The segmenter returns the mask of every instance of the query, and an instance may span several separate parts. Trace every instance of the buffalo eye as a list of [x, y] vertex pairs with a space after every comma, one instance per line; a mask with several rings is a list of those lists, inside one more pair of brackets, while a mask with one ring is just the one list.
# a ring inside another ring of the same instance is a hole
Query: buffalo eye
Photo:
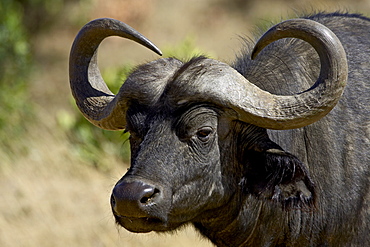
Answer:
[[199, 140], [203, 142], [207, 142], [208, 141], [210, 137], [213, 132], [213, 129], [210, 127], [204, 127], [200, 129], [199, 129], [196, 134], [196, 136]]

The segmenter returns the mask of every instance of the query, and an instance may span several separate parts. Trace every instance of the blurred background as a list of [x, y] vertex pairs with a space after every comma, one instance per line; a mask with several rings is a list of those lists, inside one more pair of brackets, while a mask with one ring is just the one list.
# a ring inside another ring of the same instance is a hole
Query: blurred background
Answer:
[[[196, 54], [203, 54], [225, 62], [231, 62], [242, 47], [241, 37], [250, 37], [257, 29], [265, 29], [281, 20], [319, 11], [347, 11], [370, 15], [370, 0], [202, 0], [187, 0], [181, 1], [161, 0], [0, 0], [0, 246], [72, 246], [119, 246], [128, 247], [151, 246], [212, 246], [209, 242], [203, 239], [190, 227], [173, 234], [133, 234], [115, 226], [109, 203], [111, 188], [128, 168], [129, 152], [128, 136], [122, 132], [103, 131], [93, 126], [84, 119], [76, 108], [69, 89], [68, 66], [69, 51], [74, 38], [80, 28], [90, 20], [102, 17], [116, 18], [129, 24], [154, 42], [164, 53], [165, 57], [174, 56], [185, 60]], [[132, 42], [110, 37], [100, 47], [99, 63], [103, 76], [113, 92], [117, 92], [127, 74], [133, 66], [159, 58], [154, 53]]]

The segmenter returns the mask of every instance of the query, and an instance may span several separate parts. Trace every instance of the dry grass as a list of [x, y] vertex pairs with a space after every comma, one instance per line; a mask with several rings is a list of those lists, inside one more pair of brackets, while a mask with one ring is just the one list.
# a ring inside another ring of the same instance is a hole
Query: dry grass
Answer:
[[[64, 133], [57, 124], [56, 117], [60, 111], [76, 112], [70, 103], [67, 60], [70, 46], [77, 31], [67, 28], [71, 20], [78, 19], [76, 15], [84, 13], [80, 21], [84, 23], [91, 19], [104, 16], [117, 18], [125, 21], [136, 27], [160, 47], [178, 43], [190, 35], [196, 37], [197, 46], [225, 61], [231, 61], [241, 44], [238, 35], [247, 35], [255, 23], [265, 20], [276, 20], [294, 15], [294, 10], [329, 10], [370, 11], [370, 4], [369, 0], [357, 1], [293, 1], [272, 1], [268, 0], [254, 1], [234, 1], [244, 3], [241, 7], [221, 4], [221, 0], [189, 1], [152, 0], [143, 5], [141, 0], [123, 1], [115, 0], [95, 0], [91, 6], [72, 6], [63, 10], [66, 16], [53, 31], [41, 35], [36, 39], [37, 47], [36, 61], [39, 69], [33, 74], [31, 93], [32, 98], [37, 105], [37, 120], [29, 126], [28, 134], [17, 141], [27, 143], [30, 151], [26, 154], [7, 154], [0, 152], [0, 246], [8, 247], [25, 246], [119, 246], [129, 247], [150, 246], [212, 246], [208, 241], [200, 239], [197, 233], [190, 229], [183, 230], [173, 235], [141, 234], [132, 234], [116, 227], [110, 211], [109, 200], [110, 192], [116, 180], [120, 178], [126, 169], [126, 165], [108, 157], [106, 161], [115, 164], [110, 172], [99, 172], [72, 154], [70, 145]], [[100, 57], [102, 68], [123, 65], [123, 60], [138, 63], [157, 58], [152, 53], [131, 43], [112, 38], [103, 44]]]
[[[173, 237], [160, 237], [155, 234], [135, 235], [116, 227], [111, 213], [109, 203], [110, 191], [115, 182], [125, 170], [124, 166], [115, 168], [109, 173], [103, 173], [82, 163], [70, 156], [68, 148], [64, 146], [62, 142], [51, 139], [47, 136], [40, 141], [33, 139], [30, 154], [27, 158], [19, 160], [4, 170], [0, 176], [1, 199], [0, 208], [1, 215], [0, 220], [0, 246], [61, 246], [149, 246], [174, 246]], [[190, 231], [185, 231], [175, 238], [176, 243], [180, 238], [182, 243], [175, 246], [190, 246], [195, 244], [196, 235]]]

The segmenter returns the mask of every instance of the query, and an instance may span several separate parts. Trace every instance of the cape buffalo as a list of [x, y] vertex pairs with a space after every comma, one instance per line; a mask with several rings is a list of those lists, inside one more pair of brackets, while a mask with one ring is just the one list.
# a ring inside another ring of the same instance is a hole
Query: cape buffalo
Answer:
[[160, 50], [134, 29], [119, 21], [111, 19], [97, 19], [84, 26], [75, 39], [70, 56], [70, 85], [78, 106], [84, 116], [93, 124], [107, 130], [125, 130], [130, 133], [131, 155], [131, 168], [115, 185], [111, 198], [112, 210], [117, 223], [132, 232], [171, 231], [190, 223], [217, 246], [370, 246], [370, 49], [370, 19], [360, 15], [336, 13], [322, 13], [282, 22], [268, 30], [257, 42], [246, 40], [242, 51], [231, 66], [205, 57], [196, 57], [187, 62], [173, 58], [159, 59], [137, 67], [126, 80], [116, 96], [110, 91], [101, 77], [97, 64], [97, 49], [102, 40], [113, 35], [133, 40], [160, 54]]

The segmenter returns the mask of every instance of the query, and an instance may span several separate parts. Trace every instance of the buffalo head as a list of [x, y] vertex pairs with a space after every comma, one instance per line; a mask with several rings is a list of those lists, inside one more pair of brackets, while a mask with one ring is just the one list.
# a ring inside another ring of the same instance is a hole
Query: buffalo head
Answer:
[[139, 66], [127, 79], [116, 96], [110, 91], [101, 77], [97, 64], [97, 48], [104, 38], [114, 35], [134, 40], [161, 55], [157, 47], [136, 31], [122, 22], [111, 19], [97, 19], [82, 28], [75, 40], [70, 54], [70, 85], [78, 106], [85, 117], [96, 126], [109, 130], [125, 130], [130, 132], [131, 156], [131, 168], [117, 183], [112, 192], [111, 205], [117, 223], [134, 232], [163, 231], [172, 230], [183, 224], [190, 222], [194, 223], [207, 221], [212, 225], [212, 218], [216, 215], [226, 222], [232, 214], [239, 212], [240, 202], [245, 200], [245, 196], [262, 197], [281, 203], [285, 207], [312, 207], [315, 196], [314, 186], [303, 163], [269, 139], [266, 129], [289, 129], [302, 127], [317, 121], [332, 109], [342, 94], [347, 79], [347, 66], [345, 52], [337, 37], [323, 25], [307, 19], [296, 19], [280, 23], [268, 31], [257, 43], [252, 54], [253, 59], [271, 42], [284, 38], [297, 38], [308, 42], [318, 53], [321, 65], [320, 76], [310, 89], [295, 95], [276, 95], [260, 89], [227, 64], [200, 56], [185, 63], [173, 58], [161, 59]]

